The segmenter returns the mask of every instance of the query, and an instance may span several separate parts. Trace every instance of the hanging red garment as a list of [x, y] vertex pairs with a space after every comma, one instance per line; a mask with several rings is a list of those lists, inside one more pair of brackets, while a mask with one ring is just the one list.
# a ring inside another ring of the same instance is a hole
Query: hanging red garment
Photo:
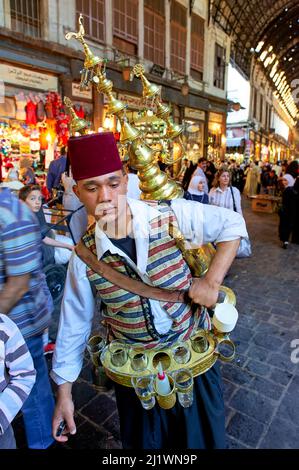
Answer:
[[75, 111], [78, 117], [82, 119], [86, 118], [85, 117], [85, 113], [83, 108], [82, 105], [79, 107], [76, 106]]
[[47, 119], [53, 119], [54, 115], [53, 117], [53, 106], [51, 101], [47, 98], [47, 100], [45, 106], [44, 105]]
[[37, 104], [33, 103], [30, 99], [27, 104], [25, 110], [26, 108], [26, 124], [31, 125], [36, 125], [37, 123]]
[[43, 121], [45, 118], [45, 109], [44, 104], [42, 100], [40, 100], [37, 105], [37, 117], [38, 121]]

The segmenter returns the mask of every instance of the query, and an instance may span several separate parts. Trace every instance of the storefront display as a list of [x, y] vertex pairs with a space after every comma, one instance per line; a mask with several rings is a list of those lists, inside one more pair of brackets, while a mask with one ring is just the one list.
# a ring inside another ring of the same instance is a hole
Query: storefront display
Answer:
[[0, 107], [0, 135], [2, 152], [6, 152], [11, 161], [16, 167], [19, 160], [22, 155], [30, 155], [33, 160], [33, 166], [42, 168], [48, 164], [54, 157], [54, 147], [66, 146], [69, 137], [68, 128], [69, 117], [65, 113], [60, 95], [54, 91], [50, 91], [46, 93], [37, 93], [27, 90], [20, 90], [6, 85], [5, 90], [7, 95], [5, 98], [5, 106]]
[[222, 158], [223, 160], [225, 147], [222, 140], [222, 135], [224, 135], [223, 130], [225, 120], [225, 116], [222, 114], [214, 112], [209, 112], [208, 135], [208, 159], [209, 159], [215, 162], [220, 162]]
[[183, 139], [185, 144], [186, 150], [186, 157], [194, 163], [197, 163], [198, 159], [203, 156], [204, 152], [204, 130], [205, 112], [201, 110], [192, 108], [186, 107], [184, 113], [184, 134]]

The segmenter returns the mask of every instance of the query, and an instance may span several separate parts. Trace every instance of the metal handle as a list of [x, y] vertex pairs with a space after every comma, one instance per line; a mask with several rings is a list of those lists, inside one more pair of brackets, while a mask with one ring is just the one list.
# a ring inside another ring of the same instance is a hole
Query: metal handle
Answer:
[[[235, 344], [231, 340], [227, 338], [219, 339], [217, 337], [217, 345], [216, 345], [214, 353], [218, 355], [218, 358], [224, 362], [230, 362], [234, 359], [236, 351], [236, 349]], [[230, 346], [232, 350], [232, 354], [229, 356], [224, 356], [219, 350], [219, 346], [224, 343]]]

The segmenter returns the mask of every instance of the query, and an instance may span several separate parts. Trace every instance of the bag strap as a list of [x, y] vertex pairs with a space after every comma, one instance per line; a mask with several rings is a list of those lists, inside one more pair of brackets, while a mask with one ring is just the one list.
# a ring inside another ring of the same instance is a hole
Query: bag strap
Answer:
[[233, 209], [236, 213], [237, 211], [234, 195], [233, 190], [231, 184], [230, 186], [230, 190], [232, 195], [233, 203]]
[[81, 239], [80, 242], [76, 245], [75, 249], [77, 256], [95, 272], [107, 280], [120, 288], [133, 293], [141, 297], [148, 298], [165, 302], [175, 303], [178, 302], [182, 303], [187, 301], [188, 297], [188, 292], [177, 290], [171, 290], [150, 286], [141, 281], [132, 278], [117, 271], [102, 260], [98, 260], [91, 250], [87, 248]]

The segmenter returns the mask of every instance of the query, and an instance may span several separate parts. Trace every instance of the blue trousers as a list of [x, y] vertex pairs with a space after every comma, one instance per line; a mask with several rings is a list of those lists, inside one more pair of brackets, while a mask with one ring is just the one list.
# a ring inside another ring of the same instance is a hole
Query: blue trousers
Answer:
[[54, 410], [54, 400], [49, 378], [48, 370], [43, 351], [43, 346], [42, 335], [38, 335], [26, 339], [27, 346], [31, 354], [36, 372], [36, 381], [32, 390], [22, 409], [28, 447], [32, 449], [47, 449], [54, 441], [52, 434], [52, 418]]
[[11, 425], [9, 425], [9, 426], [6, 430], [3, 435], [0, 435], [0, 449], [16, 449], [16, 444], [13, 430]]

